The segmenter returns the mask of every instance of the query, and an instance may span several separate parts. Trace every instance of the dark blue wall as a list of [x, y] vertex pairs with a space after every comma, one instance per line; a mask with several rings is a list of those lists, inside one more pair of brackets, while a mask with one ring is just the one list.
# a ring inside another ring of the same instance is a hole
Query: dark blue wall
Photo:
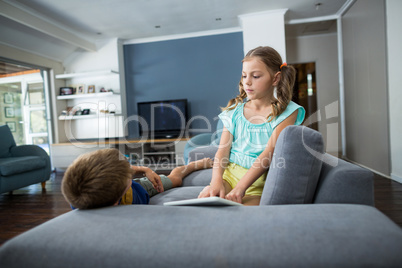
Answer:
[[[128, 116], [137, 114], [137, 102], [179, 99], [188, 98], [190, 118], [196, 116], [205, 116], [212, 125], [212, 130], [215, 130], [217, 117], [221, 106], [226, 106], [228, 100], [238, 94], [238, 85], [241, 75], [243, 52], [243, 38], [241, 32], [224, 34], [147, 43], [125, 45], [124, 47], [127, 106]], [[129, 127], [129, 139], [138, 137], [137, 123], [131, 123]], [[190, 127], [194, 129], [203, 129], [207, 127], [206, 123], [197, 119]]]

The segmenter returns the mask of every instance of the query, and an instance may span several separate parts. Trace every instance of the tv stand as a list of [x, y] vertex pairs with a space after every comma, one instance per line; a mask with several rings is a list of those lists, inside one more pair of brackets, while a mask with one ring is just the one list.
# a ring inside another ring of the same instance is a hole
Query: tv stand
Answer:
[[141, 139], [148, 139], [158, 141], [156, 140], [171, 139], [180, 139], [180, 137], [183, 137], [188, 136], [188, 132], [176, 131], [162, 131], [158, 132], [150, 132], [142, 133]]
[[189, 138], [175, 138], [169, 139], [165, 138], [163, 139], [158, 139], [122, 140], [117, 140], [111, 139], [99, 141], [52, 144], [51, 147], [52, 155], [51, 153], [53, 168], [66, 168], [81, 154], [105, 148], [116, 148], [127, 157], [132, 165], [146, 166], [156, 171], [159, 170], [171, 170], [177, 166], [184, 165], [184, 148]]
[[118, 149], [127, 156], [131, 164], [134, 165], [147, 166], [154, 170], [170, 170], [177, 166], [184, 165], [184, 160], [183, 156], [184, 152], [184, 147], [188, 139], [173, 139], [165, 138], [163, 139], [154, 139], [142, 142], [134, 147], [132, 143], [122, 146], [120, 144]]

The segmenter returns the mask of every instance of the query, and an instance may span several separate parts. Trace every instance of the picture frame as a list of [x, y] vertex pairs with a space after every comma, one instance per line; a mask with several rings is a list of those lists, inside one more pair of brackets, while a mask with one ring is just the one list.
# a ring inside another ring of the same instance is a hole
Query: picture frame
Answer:
[[67, 115], [71, 115], [69, 116], [74, 115], [73, 107], [72, 106], [68, 106], [66, 109], [67, 113]]
[[86, 93], [85, 86], [84, 84], [79, 84], [77, 85], [76, 86], [76, 94], [84, 94]]
[[70, 95], [74, 94], [74, 88], [72, 87], [60, 87], [60, 93], [61, 97], [63, 95]]
[[6, 122], [6, 124], [10, 129], [11, 132], [16, 132], [16, 122], [8, 121], [10, 122]]
[[5, 93], [3, 94], [4, 98], [4, 103], [7, 104], [13, 104], [14, 102], [14, 97], [12, 93], [6, 92], [8, 93]]
[[87, 93], [95, 93], [95, 85], [90, 85], [89, 84]]
[[14, 108], [12, 107], [5, 107], [5, 117], [8, 118], [14, 118], [15, 116]]

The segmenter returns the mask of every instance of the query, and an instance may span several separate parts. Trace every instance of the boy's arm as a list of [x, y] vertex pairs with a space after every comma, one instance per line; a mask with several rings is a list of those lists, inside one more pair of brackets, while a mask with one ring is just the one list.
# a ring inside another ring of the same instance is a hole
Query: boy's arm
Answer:
[[144, 173], [145, 175], [152, 184], [153, 186], [159, 193], [164, 191], [160, 176], [154, 172], [154, 171], [147, 167], [141, 166], [131, 166], [132, 169], [137, 173], [137, 172]]
[[251, 167], [247, 172], [240, 180], [231, 192], [226, 195], [226, 199], [241, 203], [246, 191], [263, 173], [267, 171], [270, 165], [273, 155], [277, 139], [278, 139], [279, 135], [284, 128], [290, 125], [294, 125], [297, 118], [298, 111], [296, 110], [276, 127], [273, 132], [264, 151], [258, 156]]

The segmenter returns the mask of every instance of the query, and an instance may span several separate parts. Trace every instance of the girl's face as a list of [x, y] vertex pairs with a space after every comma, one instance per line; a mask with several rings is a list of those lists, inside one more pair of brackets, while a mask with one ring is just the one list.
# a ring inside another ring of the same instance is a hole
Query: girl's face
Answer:
[[264, 99], [268, 100], [272, 99], [274, 86], [276, 86], [279, 80], [280, 72], [276, 73], [273, 77], [268, 70], [266, 66], [259, 58], [254, 57], [243, 62], [242, 80], [243, 86], [249, 100], [258, 100], [256, 99], [264, 100]]

